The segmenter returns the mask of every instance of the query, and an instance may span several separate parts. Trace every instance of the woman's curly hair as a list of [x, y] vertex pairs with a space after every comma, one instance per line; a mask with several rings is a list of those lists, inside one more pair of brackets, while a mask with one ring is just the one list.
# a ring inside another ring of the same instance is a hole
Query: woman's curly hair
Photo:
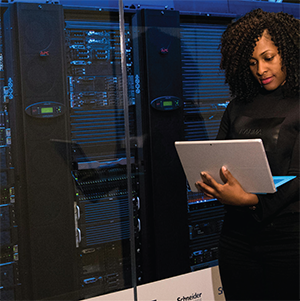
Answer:
[[274, 13], [265, 12], [261, 9], [255, 9], [228, 26], [222, 37], [220, 46], [222, 55], [220, 68], [225, 70], [225, 82], [229, 84], [231, 95], [242, 101], [250, 101], [260, 90], [260, 85], [251, 73], [249, 62], [254, 50], [257, 41], [262, 36], [264, 31], [267, 30], [274, 44], [278, 47], [278, 51], [282, 59], [282, 68], [286, 68], [286, 83], [283, 85], [284, 95], [289, 96], [296, 96], [299, 92], [299, 55], [300, 51], [299, 30], [300, 21], [291, 15], [282, 12]]

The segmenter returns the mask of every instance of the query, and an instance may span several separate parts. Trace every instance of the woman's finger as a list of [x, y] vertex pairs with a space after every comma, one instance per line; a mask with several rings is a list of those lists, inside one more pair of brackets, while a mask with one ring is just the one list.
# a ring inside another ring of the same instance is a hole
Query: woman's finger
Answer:
[[215, 181], [213, 177], [212, 177], [208, 174], [205, 172], [201, 172], [201, 176], [204, 183], [211, 187], [215, 189], [217, 189], [217, 187], [221, 184], [219, 184]]
[[224, 183], [228, 183], [226, 182], [232, 183], [236, 181], [236, 179], [235, 178], [227, 168], [228, 167], [222, 166], [220, 174], [221, 174], [221, 178]]
[[195, 184], [199, 191], [203, 193], [208, 197], [210, 198], [214, 198], [216, 197], [215, 193], [216, 193], [215, 189], [211, 187], [203, 182], [196, 182], [196, 184]]

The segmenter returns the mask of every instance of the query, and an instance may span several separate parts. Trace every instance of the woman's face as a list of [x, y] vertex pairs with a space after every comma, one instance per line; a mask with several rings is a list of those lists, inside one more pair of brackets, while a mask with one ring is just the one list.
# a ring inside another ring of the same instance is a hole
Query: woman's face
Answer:
[[282, 62], [281, 57], [278, 52], [278, 49], [275, 45], [266, 31], [265, 31], [262, 36], [258, 41], [255, 46], [254, 51], [250, 60], [250, 69], [255, 78], [257, 79], [261, 86], [263, 86], [266, 90], [270, 91], [274, 90], [285, 83], [286, 79], [286, 72], [284, 69], [282, 72]]

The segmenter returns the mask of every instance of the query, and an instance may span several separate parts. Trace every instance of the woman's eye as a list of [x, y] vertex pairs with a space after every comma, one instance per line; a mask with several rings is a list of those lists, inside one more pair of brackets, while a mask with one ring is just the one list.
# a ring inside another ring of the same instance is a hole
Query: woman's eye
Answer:
[[265, 61], [269, 61], [273, 60], [274, 56], [273, 57], [269, 57], [265, 58]]
[[255, 66], [256, 64], [256, 62], [254, 61], [250, 61], [250, 66]]

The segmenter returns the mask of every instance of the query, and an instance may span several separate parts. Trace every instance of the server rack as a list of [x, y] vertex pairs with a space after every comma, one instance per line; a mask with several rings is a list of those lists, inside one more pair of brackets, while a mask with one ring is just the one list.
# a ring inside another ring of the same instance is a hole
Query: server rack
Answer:
[[[135, 211], [137, 246], [139, 242], [138, 195], [138, 175], [135, 162], [136, 156], [133, 149], [131, 160], [127, 163], [125, 144], [124, 112], [122, 87], [120, 36], [118, 13], [103, 12], [81, 16], [76, 12], [67, 12], [65, 21], [68, 75], [68, 92], [70, 107], [71, 140], [73, 155], [73, 168], [72, 172], [76, 185], [76, 203], [77, 213], [76, 222], [80, 236], [77, 242], [78, 264], [80, 276], [80, 298], [85, 298], [130, 287], [131, 282], [130, 218], [127, 185], [127, 169], [129, 164], [131, 170], [132, 192]], [[126, 24], [126, 34], [127, 76], [129, 100], [130, 132], [131, 137], [136, 137], [135, 113], [132, 109], [135, 103], [135, 93], [132, 52], [132, 39], [128, 24]], [[138, 278], [141, 272], [137, 267]]]

